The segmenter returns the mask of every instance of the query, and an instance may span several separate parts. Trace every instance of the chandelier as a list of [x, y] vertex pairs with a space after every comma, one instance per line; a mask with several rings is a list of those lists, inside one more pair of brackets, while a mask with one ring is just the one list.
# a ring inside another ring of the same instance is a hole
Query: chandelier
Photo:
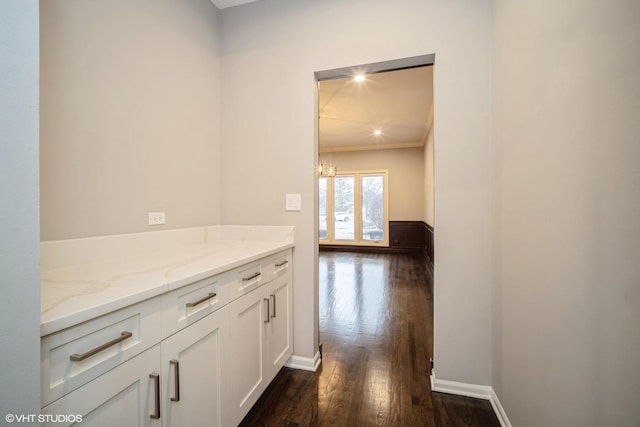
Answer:
[[317, 172], [319, 176], [328, 177], [335, 177], [337, 170], [335, 166], [333, 165], [325, 164], [324, 162], [320, 161], [317, 166]]

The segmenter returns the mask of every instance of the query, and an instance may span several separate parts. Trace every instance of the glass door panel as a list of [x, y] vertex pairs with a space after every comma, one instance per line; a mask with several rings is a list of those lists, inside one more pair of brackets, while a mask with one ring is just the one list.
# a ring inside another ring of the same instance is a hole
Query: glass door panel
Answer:
[[327, 188], [328, 180], [326, 177], [319, 177], [319, 219], [318, 236], [319, 240], [328, 240], [328, 224], [327, 220], [328, 214], [328, 186]]
[[387, 171], [368, 171], [366, 172], [349, 172], [332, 177], [318, 176], [318, 238], [320, 243], [326, 245], [351, 245], [388, 246], [388, 212]]
[[362, 229], [362, 240], [371, 241], [380, 241], [385, 240], [384, 231], [384, 177], [381, 175], [374, 175], [370, 176], [361, 176], [361, 205], [362, 219], [361, 223]]
[[355, 189], [355, 176], [338, 176], [334, 178], [334, 220], [335, 240], [355, 240], [354, 211]]

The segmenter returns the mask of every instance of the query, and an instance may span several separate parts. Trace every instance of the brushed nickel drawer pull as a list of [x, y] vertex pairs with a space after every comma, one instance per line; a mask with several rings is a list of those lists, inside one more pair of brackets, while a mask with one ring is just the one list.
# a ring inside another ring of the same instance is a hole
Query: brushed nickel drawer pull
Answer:
[[160, 378], [159, 374], [153, 373], [148, 376], [155, 381], [155, 414], [150, 414], [150, 418], [153, 419], [160, 419]]
[[131, 337], [132, 337], [132, 333], [128, 331], [121, 332], [121, 336], [97, 347], [82, 354], [73, 354], [70, 356], [70, 360], [76, 362], [82, 361], [102, 351], [123, 341]]
[[284, 260], [286, 261], [283, 261], [279, 263], [275, 264], [275, 267], [281, 267], [288, 264], [288, 260]]
[[175, 359], [171, 359], [173, 360], [170, 360], [170, 364], [174, 366], [175, 381], [174, 390], [174, 397], [169, 398], [171, 401], [176, 402], [180, 401], [180, 388], [179, 381], [180, 383], [179, 376], [179, 361]]
[[244, 281], [249, 281], [258, 277], [262, 275], [261, 274], [260, 272], [257, 272], [252, 275], [248, 277], [241, 279]]
[[189, 307], [193, 307], [198, 305], [208, 300], [217, 296], [217, 293], [209, 293], [208, 295], [196, 301], [187, 303], [186, 306]]
[[273, 314], [271, 314], [271, 317], [275, 318], [276, 316], [276, 296], [275, 294], [271, 294], [270, 297], [272, 301], [273, 309]]
[[264, 298], [263, 301], [266, 302], [266, 319], [262, 322], [266, 323], [270, 323], [270, 302], [269, 298]]

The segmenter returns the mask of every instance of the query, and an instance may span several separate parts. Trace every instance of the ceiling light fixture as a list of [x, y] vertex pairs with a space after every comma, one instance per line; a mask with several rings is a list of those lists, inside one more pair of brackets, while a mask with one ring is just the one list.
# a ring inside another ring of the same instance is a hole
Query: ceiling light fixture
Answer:
[[365, 80], [365, 76], [363, 74], [359, 74], [353, 77], [356, 82], [363, 82]]
[[375, 133], [373, 134], [377, 136], [382, 135], [382, 131], [378, 129], [376, 131], [375, 129], [373, 133]]
[[319, 176], [328, 177], [332, 177], [336, 176], [337, 170], [337, 168], [333, 165], [323, 163], [325, 162], [320, 161], [317, 166], [316, 170]]

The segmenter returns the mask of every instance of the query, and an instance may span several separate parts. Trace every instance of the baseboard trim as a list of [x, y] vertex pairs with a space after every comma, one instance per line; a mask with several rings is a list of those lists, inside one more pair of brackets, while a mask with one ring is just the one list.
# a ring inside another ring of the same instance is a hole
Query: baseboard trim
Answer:
[[492, 387], [457, 382], [445, 380], [437, 379], [433, 373], [431, 376], [431, 385], [432, 391], [440, 392], [487, 400], [491, 398]]
[[490, 402], [498, 419], [503, 427], [512, 427], [510, 422], [503, 407], [494, 390], [491, 387], [491, 395]]
[[488, 386], [484, 386], [437, 379], [433, 372], [430, 377], [432, 391], [464, 396], [481, 399], [489, 400], [492, 407], [502, 427], [512, 427], [510, 422], [498, 397], [492, 387]]
[[313, 358], [310, 358], [292, 355], [288, 361], [285, 366], [290, 368], [316, 372], [320, 365], [321, 361], [320, 352], [318, 351]]

